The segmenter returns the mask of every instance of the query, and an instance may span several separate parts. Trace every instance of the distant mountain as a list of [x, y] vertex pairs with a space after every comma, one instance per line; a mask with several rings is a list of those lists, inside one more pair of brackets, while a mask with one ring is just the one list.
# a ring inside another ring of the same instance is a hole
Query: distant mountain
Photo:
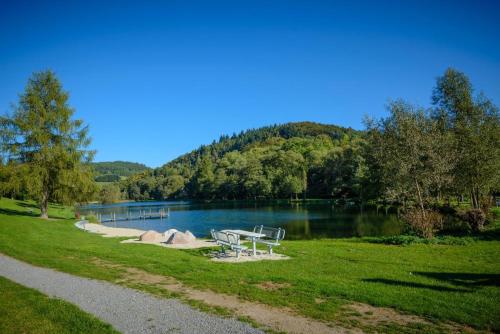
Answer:
[[150, 168], [145, 165], [140, 163], [121, 161], [114, 161], [110, 162], [96, 162], [90, 163], [94, 169], [95, 177], [96, 182], [111, 182], [118, 181], [124, 178], [126, 178], [132, 175], [150, 170]]
[[[334, 196], [351, 196], [356, 191], [356, 174], [360, 166], [359, 152], [363, 142], [363, 132], [338, 126], [309, 122], [300, 122], [268, 126], [256, 129], [252, 129], [231, 135], [224, 135], [209, 145], [204, 145], [169, 162], [161, 167], [132, 176], [122, 185], [129, 198], [136, 200], [177, 198], [220, 199], [281, 198], [313, 196], [319, 198], [330, 198]], [[334, 173], [342, 168], [342, 174]]]

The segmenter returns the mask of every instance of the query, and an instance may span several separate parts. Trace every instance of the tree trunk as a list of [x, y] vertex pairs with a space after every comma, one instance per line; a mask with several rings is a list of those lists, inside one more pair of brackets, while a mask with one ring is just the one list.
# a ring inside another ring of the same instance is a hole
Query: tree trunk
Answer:
[[42, 197], [40, 203], [40, 208], [41, 214], [40, 212], [40, 217], [44, 219], [48, 219], [48, 194], [45, 190], [42, 194]]
[[415, 180], [417, 191], [418, 198], [420, 206], [422, 213], [422, 217], [425, 218], [425, 210], [424, 205], [420, 188], [418, 181], [415, 178]]

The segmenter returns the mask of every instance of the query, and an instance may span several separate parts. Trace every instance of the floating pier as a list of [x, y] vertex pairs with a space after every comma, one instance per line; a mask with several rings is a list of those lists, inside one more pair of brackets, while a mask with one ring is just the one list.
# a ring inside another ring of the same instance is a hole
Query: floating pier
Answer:
[[118, 215], [114, 212], [108, 215], [97, 214], [97, 218], [98, 222], [102, 223], [122, 221], [135, 220], [158, 219], [162, 219], [168, 217], [170, 214], [170, 210], [168, 207], [167, 210], [162, 208], [157, 211], [147, 210], [139, 210], [139, 215], [134, 215], [129, 212], [125, 215]]

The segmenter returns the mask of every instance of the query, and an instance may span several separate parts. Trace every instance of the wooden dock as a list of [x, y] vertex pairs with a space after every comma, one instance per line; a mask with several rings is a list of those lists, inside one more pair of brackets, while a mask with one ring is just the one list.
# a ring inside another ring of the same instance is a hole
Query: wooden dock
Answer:
[[170, 215], [170, 210], [168, 207], [167, 210], [163, 209], [156, 211], [148, 210], [150, 211], [144, 210], [139, 210], [139, 215], [134, 215], [129, 212], [125, 215], [118, 215], [114, 212], [108, 215], [97, 214], [97, 218], [98, 222], [102, 223], [122, 221], [136, 220], [157, 219], [164, 219]]

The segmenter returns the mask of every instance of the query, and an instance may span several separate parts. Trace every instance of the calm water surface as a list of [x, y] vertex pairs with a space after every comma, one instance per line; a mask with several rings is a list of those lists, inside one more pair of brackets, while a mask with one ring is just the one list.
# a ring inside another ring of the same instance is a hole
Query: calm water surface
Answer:
[[348, 213], [329, 204], [289, 204], [285, 205], [228, 203], [206, 204], [192, 203], [184, 201], [171, 201], [169, 202], [135, 202], [106, 205], [91, 205], [83, 207], [78, 211], [83, 215], [100, 213], [105, 220], [115, 214], [117, 218], [129, 215], [133, 217], [138, 215], [141, 210], [156, 212], [161, 209], [170, 210], [170, 216], [160, 219], [119, 221], [104, 224], [110, 226], [133, 228], [163, 232], [168, 229], [189, 230], [198, 237], [205, 237], [209, 235], [210, 229], [239, 229], [252, 230], [254, 225], [262, 225], [286, 228], [286, 239], [303, 239], [329, 237], [376, 236], [398, 235], [402, 230], [403, 224], [393, 215], [378, 214], [374, 212], [364, 213]]

